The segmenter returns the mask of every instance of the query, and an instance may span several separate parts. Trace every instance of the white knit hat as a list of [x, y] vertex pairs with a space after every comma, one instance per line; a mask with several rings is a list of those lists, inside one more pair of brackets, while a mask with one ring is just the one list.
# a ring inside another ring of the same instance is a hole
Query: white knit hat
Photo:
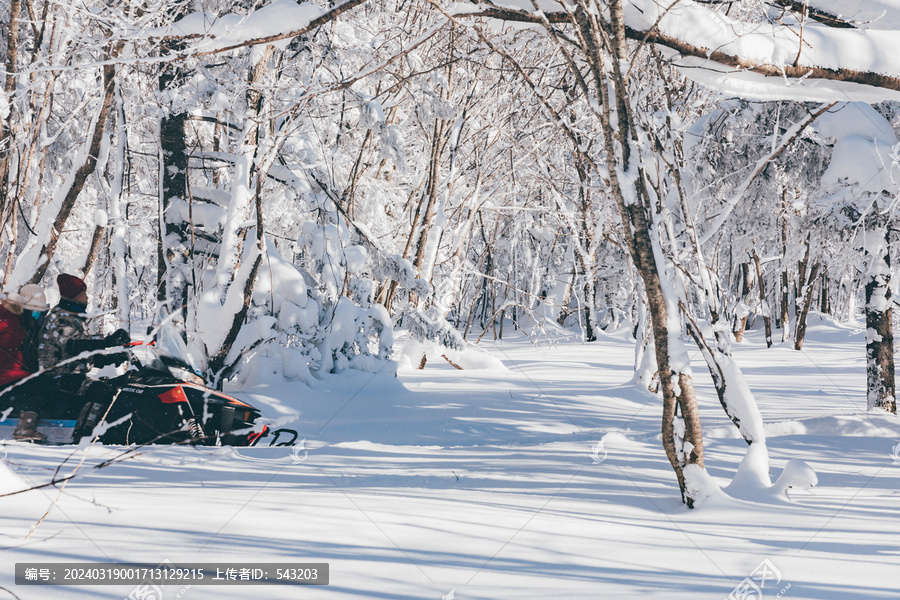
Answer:
[[47, 302], [45, 293], [42, 287], [36, 284], [25, 284], [19, 291], [18, 295], [23, 301], [19, 303], [27, 310], [40, 311], [50, 310]]

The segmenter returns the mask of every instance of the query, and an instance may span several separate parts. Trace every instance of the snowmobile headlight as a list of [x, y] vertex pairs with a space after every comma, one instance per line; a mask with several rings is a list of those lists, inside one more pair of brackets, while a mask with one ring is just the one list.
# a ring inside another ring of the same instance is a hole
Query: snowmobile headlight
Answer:
[[205, 386], [205, 382], [202, 377], [201, 377], [192, 371], [183, 367], [177, 366], [169, 366], [169, 369], [172, 375], [178, 379], [187, 383]]

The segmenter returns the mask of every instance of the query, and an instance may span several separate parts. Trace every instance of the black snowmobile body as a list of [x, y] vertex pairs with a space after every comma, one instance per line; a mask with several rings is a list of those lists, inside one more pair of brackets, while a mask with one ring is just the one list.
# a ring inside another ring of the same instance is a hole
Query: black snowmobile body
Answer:
[[[80, 390], [60, 391], [46, 402], [39, 412], [38, 431], [47, 436], [46, 443], [57, 444], [77, 443], [83, 436], [91, 435], [97, 425], [106, 422], [96, 432], [104, 444], [161, 444], [180, 443], [214, 445], [252, 446], [269, 433], [267, 426], [253, 426], [261, 412], [251, 405], [207, 386], [192, 364], [183, 344], [176, 343], [171, 334], [158, 336], [155, 343], [135, 346], [126, 350], [131, 368], [123, 375], [82, 386]], [[11, 439], [23, 400], [12, 390], [0, 398], [0, 409], [0, 438]]]

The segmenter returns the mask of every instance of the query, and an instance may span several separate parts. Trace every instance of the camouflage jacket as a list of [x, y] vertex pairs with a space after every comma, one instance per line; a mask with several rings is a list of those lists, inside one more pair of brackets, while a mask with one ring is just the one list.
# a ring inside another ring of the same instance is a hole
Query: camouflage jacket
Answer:
[[[57, 306], [50, 310], [43, 319], [42, 327], [38, 336], [38, 343], [37, 350], [40, 369], [54, 369], [58, 363], [74, 356], [67, 351], [66, 346], [67, 341], [74, 339], [99, 339], [103, 336], [95, 336], [88, 333], [85, 319], [82, 315], [64, 310]], [[62, 366], [62, 369], [68, 371], [77, 371], [84, 370], [88, 364], [79, 361]]]

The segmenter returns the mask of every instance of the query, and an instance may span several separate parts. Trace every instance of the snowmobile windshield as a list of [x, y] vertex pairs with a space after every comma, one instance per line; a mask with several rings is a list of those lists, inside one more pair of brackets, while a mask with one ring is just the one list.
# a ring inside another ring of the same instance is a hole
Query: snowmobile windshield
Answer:
[[189, 367], [195, 372], [200, 372], [192, 358], [185, 343], [176, 328], [170, 324], [166, 323], [160, 327], [155, 336], [157, 350], [161, 356], [174, 359], [180, 363]]

